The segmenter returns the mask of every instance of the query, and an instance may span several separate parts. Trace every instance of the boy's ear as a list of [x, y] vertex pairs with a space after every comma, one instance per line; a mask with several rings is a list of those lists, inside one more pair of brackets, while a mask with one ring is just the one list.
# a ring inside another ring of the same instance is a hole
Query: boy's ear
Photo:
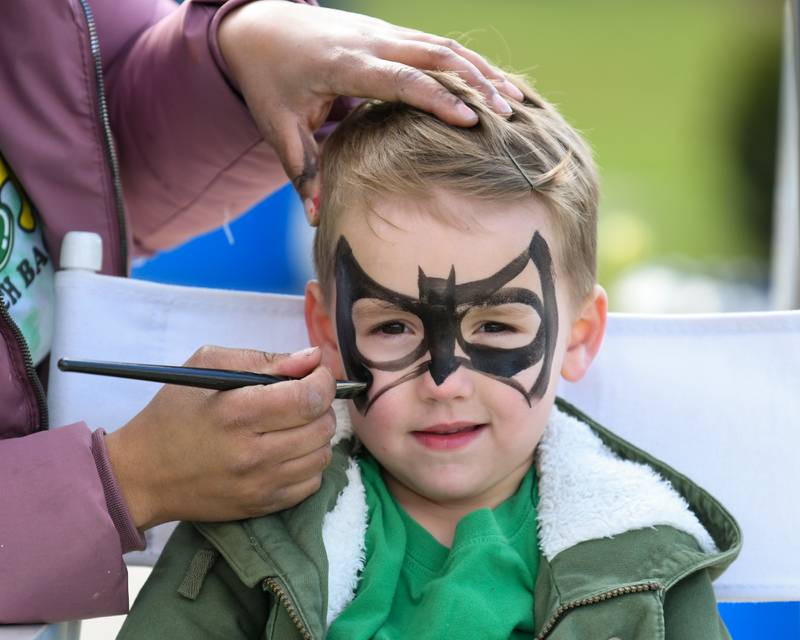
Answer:
[[320, 284], [316, 281], [310, 281], [306, 286], [304, 312], [308, 336], [312, 346], [318, 346], [322, 352], [322, 364], [328, 367], [336, 377], [340, 379], [345, 377], [342, 365], [340, 360], [335, 327], [333, 320], [326, 304]]
[[572, 325], [565, 356], [562, 365], [561, 372], [562, 378], [575, 383], [583, 377], [599, 350], [604, 336], [606, 326], [608, 301], [605, 290], [599, 285], [595, 285], [593, 291], [584, 303]]

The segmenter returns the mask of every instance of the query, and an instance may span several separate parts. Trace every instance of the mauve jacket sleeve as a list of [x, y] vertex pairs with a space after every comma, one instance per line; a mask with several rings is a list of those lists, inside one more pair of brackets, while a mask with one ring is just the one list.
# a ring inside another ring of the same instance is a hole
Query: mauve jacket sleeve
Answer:
[[103, 482], [115, 487], [113, 476], [101, 480], [101, 473], [109, 474], [109, 469], [97, 464], [97, 455], [105, 453], [93, 445], [93, 439], [99, 439], [102, 448], [102, 431], [94, 436], [83, 422], [66, 427], [3, 440], [0, 455], [3, 483], [0, 500], [0, 623], [45, 622], [123, 613], [128, 609], [127, 574], [122, 558], [123, 545], [136, 544], [138, 533], [125, 528], [130, 518], [123, 503], [113, 504], [108, 501]]
[[[121, 10], [118, 0], [94, 0], [93, 4], [103, 53], [111, 124], [119, 154], [124, 195], [135, 252], [146, 253], [170, 247], [232, 219], [288, 180], [272, 148], [263, 141], [240, 95], [232, 87], [215, 37], [221, 16], [249, 0], [191, 0], [177, 7], [169, 0], [143, 0], [138, 6], [123, 10], [151, 24], [127, 42], [117, 35], [115, 25]], [[104, 32], [110, 34], [103, 46]]]

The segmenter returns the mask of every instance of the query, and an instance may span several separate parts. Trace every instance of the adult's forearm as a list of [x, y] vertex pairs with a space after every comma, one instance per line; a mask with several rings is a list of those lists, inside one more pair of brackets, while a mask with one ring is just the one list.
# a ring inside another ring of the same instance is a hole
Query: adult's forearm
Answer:
[[99, 473], [92, 445], [92, 434], [83, 423], [0, 441], [0, 551], [0, 623], [48, 622], [124, 613], [128, 608], [127, 573], [122, 558], [123, 549], [120, 534], [108, 509], [106, 492]]
[[168, 248], [192, 236], [221, 225], [229, 217], [234, 217], [287, 181], [273, 150], [263, 141], [244, 102], [228, 81], [216, 44], [216, 12], [228, 10], [217, 0], [185, 2], [140, 33], [123, 51], [117, 52], [105, 75], [111, 122], [119, 154], [124, 194], [136, 248], [145, 252]]

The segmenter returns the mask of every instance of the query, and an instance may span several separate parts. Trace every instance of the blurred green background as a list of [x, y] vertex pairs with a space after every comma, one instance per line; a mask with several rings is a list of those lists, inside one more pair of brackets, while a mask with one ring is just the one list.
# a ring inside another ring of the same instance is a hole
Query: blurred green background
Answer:
[[619, 275], [638, 265], [661, 262], [690, 264], [692, 270], [727, 273], [744, 263], [748, 274], [762, 274], [765, 285], [769, 247], [775, 150], [782, 9], [780, 0], [677, 0], [656, 3], [627, 0], [505, 0], [496, 2], [408, 0], [401, 2], [347, 0], [336, 5], [407, 26], [455, 37], [502, 67], [527, 74], [538, 88], [592, 144], [601, 172], [603, 192], [600, 222], [600, 281], [612, 290]]

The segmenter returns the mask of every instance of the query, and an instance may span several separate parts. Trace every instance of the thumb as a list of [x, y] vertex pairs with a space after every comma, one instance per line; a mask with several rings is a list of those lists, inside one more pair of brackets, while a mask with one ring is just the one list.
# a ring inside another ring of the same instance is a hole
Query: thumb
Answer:
[[235, 349], [213, 346], [206, 346], [197, 351], [187, 362], [187, 366], [203, 367], [279, 375], [300, 378], [305, 376], [318, 367], [321, 361], [321, 351], [317, 346], [299, 351], [292, 354], [277, 354], [251, 349]]
[[305, 377], [321, 364], [321, 350], [317, 347], [311, 347], [291, 354], [275, 354], [259, 352], [260, 362], [256, 363], [257, 368], [252, 370], [256, 372], [300, 378]]

